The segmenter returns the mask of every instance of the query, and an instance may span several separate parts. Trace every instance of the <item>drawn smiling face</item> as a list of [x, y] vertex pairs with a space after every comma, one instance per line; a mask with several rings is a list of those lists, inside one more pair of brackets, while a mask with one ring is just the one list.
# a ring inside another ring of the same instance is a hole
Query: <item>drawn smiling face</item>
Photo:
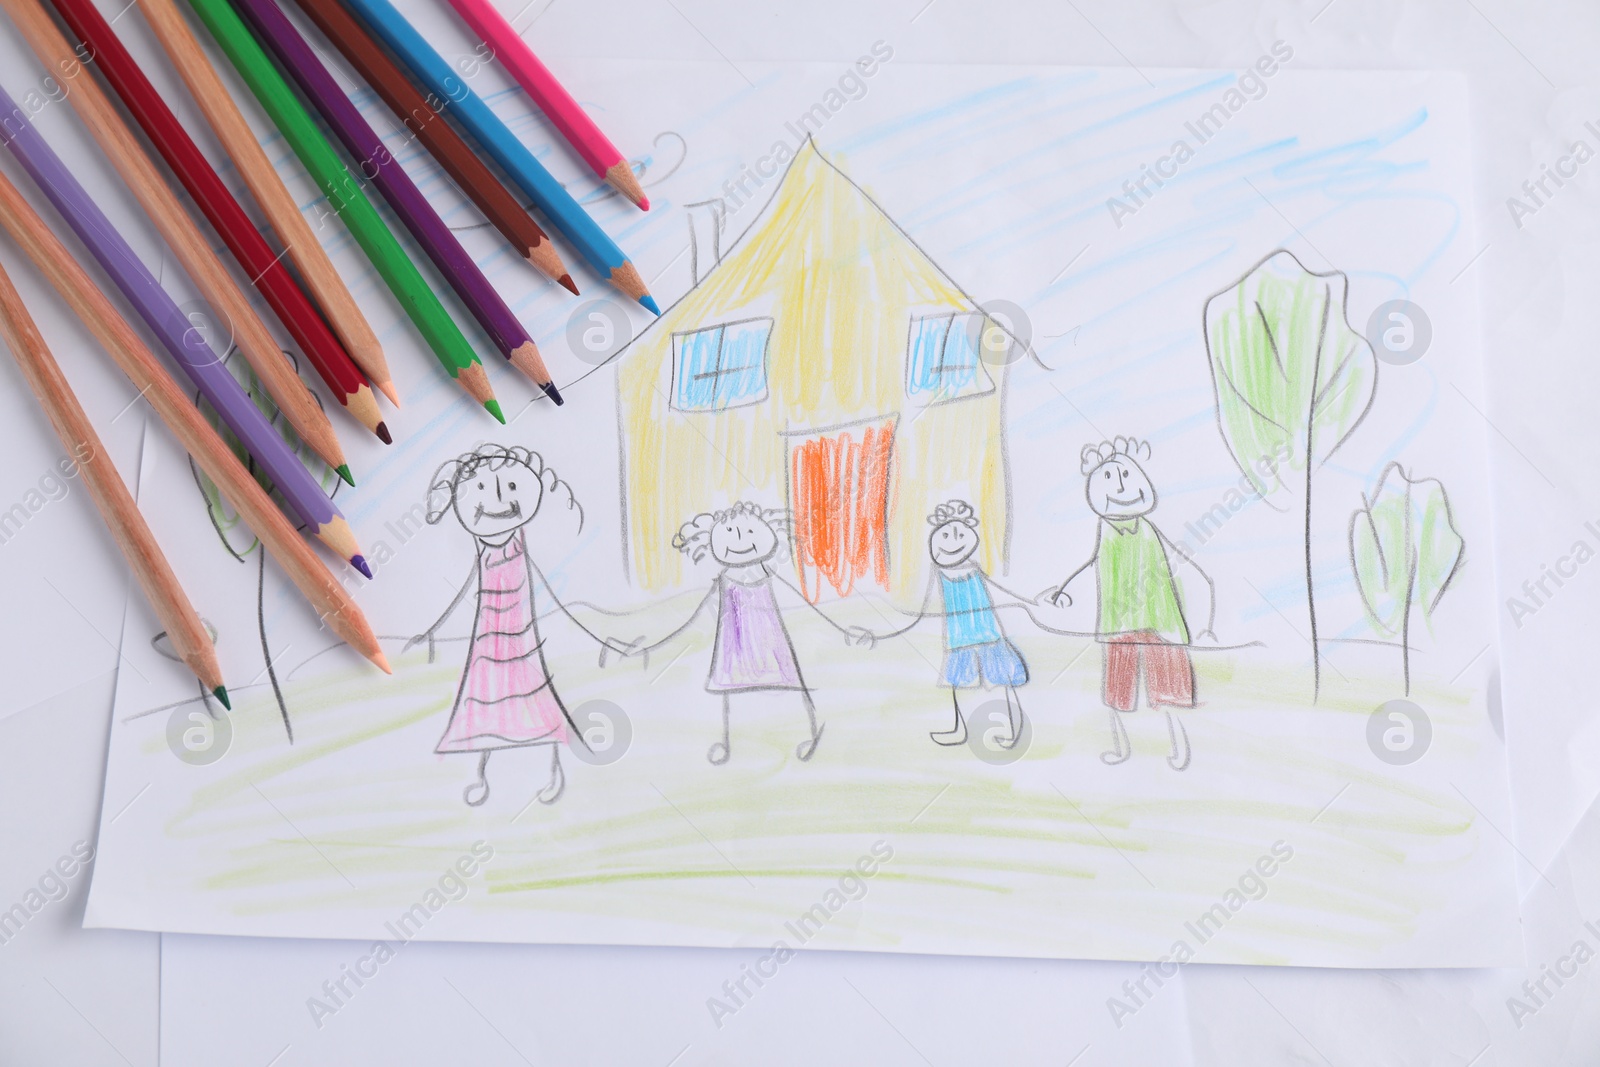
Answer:
[[773, 556], [778, 546], [778, 536], [772, 526], [759, 516], [746, 512], [737, 512], [714, 526], [711, 531], [710, 545], [712, 557], [722, 566], [742, 566], [762, 562]]
[[929, 537], [930, 556], [936, 565], [947, 568], [959, 566], [967, 561], [976, 552], [979, 542], [979, 536], [974, 528], [960, 521], [950, 521], [935, 527]]
[[1156, 506], [1156, 494], [1145, 472], [1131, 459], [1121, 454], [1096, 466], [1087, 477], [1086, 494], [1089, 505], [1097, 514], [1110, 519], [1132, 518], [1146, 514]]
[[455, 512], [463, 527], [475, 536], [491, 543], [503, 543], [504, 538], [529, 521], [537, 511], [543, 494], [543, 486], [539, 475], [524, 464], [512, 463], [494, 470], [484, 467], [457, 485], [454, 502]]

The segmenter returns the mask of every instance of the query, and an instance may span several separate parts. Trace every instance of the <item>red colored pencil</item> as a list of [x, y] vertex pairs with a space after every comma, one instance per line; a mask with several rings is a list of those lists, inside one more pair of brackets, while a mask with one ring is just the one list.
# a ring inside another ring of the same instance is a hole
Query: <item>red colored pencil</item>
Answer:
[[93, 55], [93, 67], [98, 67], [151, 141], [299, 345], [340, 403], [387, 444], [392, 440], [370, 388], [351, 359], [241, 207], [118, 38], [91, 0], [52, 0], [63, 19]]

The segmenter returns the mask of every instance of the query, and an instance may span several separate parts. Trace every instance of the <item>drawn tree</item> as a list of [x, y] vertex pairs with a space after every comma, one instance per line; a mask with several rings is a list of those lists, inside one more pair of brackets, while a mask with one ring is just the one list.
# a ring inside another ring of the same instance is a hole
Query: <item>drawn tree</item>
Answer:
[[1320, 692], [1320, 659], [1312, 560], [1312, 504], [1315, 473], [1350, 435], [1369, 410], [1375, 393], [1377, 365], [1369, 344], [1347, 321], [1348, 280], [1342, 272], [1316, 273], [1307, 270], [1289, 251], [1279, 249], [1261, 261], [1236, 283], [1208, 299], [1204, 314], [1206, 348], [1214, 385], [1219, 430], [1238, 467], [1263, 497], [1287, 490], [1302, 500], [1307, 608], [1313, 654], [1313, 696]]
[[1349, 535], [1351, 563], [1367, 617], [1377, 632], [1400, 640], [1406, 694], [1410, 691], [1411, 616], [1413, 607], [1419, 608], [1425, 620], [1429, 620], [1463, 561], [1464, 542], [1456, 528], [1446, 492], [1438, 478], [1411, 478], [1397, 461], [1385, 466], [1375, 491], [1351, 517]]
[[[216, 485], [191, 459], [190, 466], [212, 524], [227, 552], [244, 565], [253, 553], [256, 562], [258, 631], [267, 676], [290, 742], [294, 742], [292, 724], [277, 674], [266, 623], [264, 605], [265, 551]], [[235, 347], [230, 347], [222, 362], [295, 455], [306, 465], [327, 495], [334, 496], [343, 481], [300, 438], [279, 411], [273, 399]], [[195, 404], [236, 457], [282, 510], [293, 514], [270, 479], [204, 398], [195, 394]], [[292, 353], [284, 353], [295, 364]]]

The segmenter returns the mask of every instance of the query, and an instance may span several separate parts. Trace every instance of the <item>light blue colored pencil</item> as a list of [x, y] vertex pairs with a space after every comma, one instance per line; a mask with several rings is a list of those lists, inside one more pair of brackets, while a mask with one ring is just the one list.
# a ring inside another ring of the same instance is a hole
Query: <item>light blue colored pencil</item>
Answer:
[[447, 63], [387, 0], [344, 0], [345, 5], [389, 48], [416, 79], [444, 104], [437, 110], [453, 117], [490, 154], [576, 249], [603, 277], [656, 315], [661, 312], [636, 269], [622, 251], [496, 115], [453, 71]]

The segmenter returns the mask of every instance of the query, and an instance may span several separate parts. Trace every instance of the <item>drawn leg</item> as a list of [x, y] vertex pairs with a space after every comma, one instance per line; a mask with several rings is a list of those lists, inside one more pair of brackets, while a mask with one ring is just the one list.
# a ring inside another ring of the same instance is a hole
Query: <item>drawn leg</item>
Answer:
[[560, 760], [560, 743], [550, 743], [552, 757], [551, 766], [551, 774], [548, 784], [536, 795], [539, 802], [546, 805], [554, 804], [565, 790], [565, 776]]
[[1014, 686], [1006, 686], [1005, 693], [1010, 731], [1009, 737], [996, 740], [999, 747], [1007, 750], [1011, 749], [1017, 744], [1021, 737], [1024, 721], [1024, 715], [1019, 696]]
[[931, 731], [929, 737], [936, 743], [945, 746], [957, 746], [965, 744], [967, 740], [967, 726], [960, 707], [958, 690], [952, 687], [951, 691], [954, 714], [954, 726], [950, 731]]
[[1167, 761], [1170, 767], [1178, 772], [1186, 769], [1189, 764], [1191, 756], [1190, 745], [1184, 725], [1171, 708], [1165, 709], [1172, 749]]
[[796, 749], [796, 754], [799, 760], [808, 761], [814, 753], [821, 736], [823, 727], [819, 727], [816, 718], [814, 704], [808, 689], [802, 688], [800, 691], [807, 715], [810, 728], [810, 736], [808, 740], [800, 743]]
[[478, 780], [467, 787], [463, 793], [463, 799], [468, 806], [480, 806], [487, 800], [490, 790], [486, 775], [486, 767], [492, 752], [487, 750], [481, 753], [478, 769]]
[[1131, 744], [1122, 718], [1123, 712], [1114, 708], [1109, 710], [1112, 730], [1113, 749], [1101, 753], [1101, 760], [1109, 765], [1117, 765], [1127, 760], [1131, 755]]
[[730, 756], [730, 695], [726, 692], [722, 692], [722, 711], [723, 731], [722, 740], [712, 745], [708, 751], [708, 760], [714, 765], [721, 765], [726, 763]]

